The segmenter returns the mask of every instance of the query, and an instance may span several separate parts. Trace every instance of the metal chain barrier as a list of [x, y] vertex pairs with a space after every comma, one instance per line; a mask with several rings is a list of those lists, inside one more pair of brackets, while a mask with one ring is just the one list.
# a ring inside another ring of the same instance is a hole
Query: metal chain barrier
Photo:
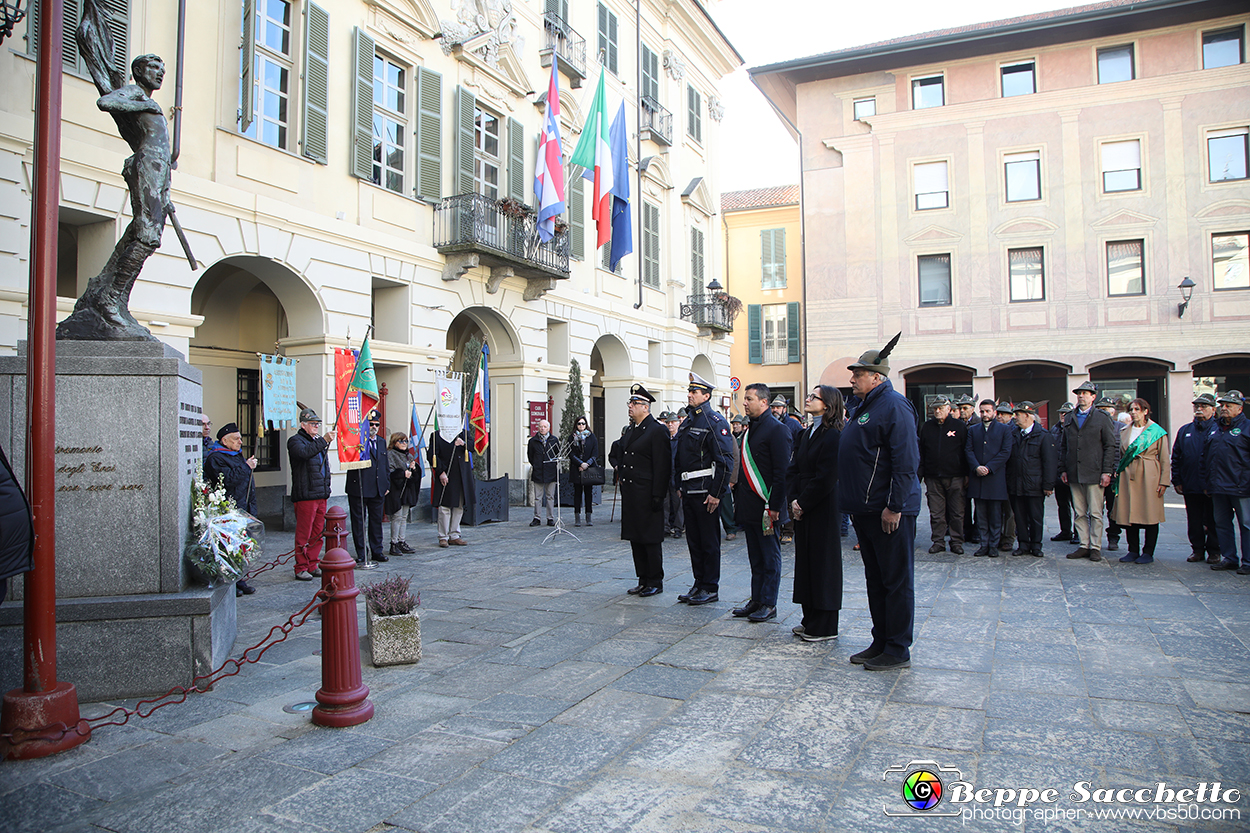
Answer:
[[239, 674], [244, 663], [257, 663], [269, 648], [284, 641], [292, 630], [304, 624], [308, 618], [335, 597], [339, 589], [332, 579], [328, 585], [320, 589], [306, 605], [282, 624], [273, 626], [260, 642], [244, 651], [239, 659], [231, 658], [209, 674], [193, 678], [190, 687], [177, 686], [160, 697], [139, 701], [132, 710], [121, 706], [104, 715], [89, 719], [81, 719], [72, 727], [62, 723], [56, 723], [33, 730], [17, 730], [10, 734], [0, 734], [0, 739], [15, 745], [35, 740], [56, 742], [71, 732], [86, 736], [100, 727], [125, 725], [133, 715], [144, 719], [164, 706], [185, 702], [188, 695], [209, 692], [215, 684], [225, 678]]
[[248, 571], [242, 576], [242, 580], [247, 580], [289, 562], [295, 555], [298, 549], [293, 549], [280, 555], [273, 561], [254, 568]]

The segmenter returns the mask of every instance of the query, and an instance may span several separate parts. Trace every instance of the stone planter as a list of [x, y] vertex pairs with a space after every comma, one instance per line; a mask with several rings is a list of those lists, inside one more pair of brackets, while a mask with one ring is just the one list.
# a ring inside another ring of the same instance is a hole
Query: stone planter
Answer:
[[421, 656], [421, 645], [419, 611], [415, 610], [407, 614], [391, 616], [376, 616], [371, 608], [366, 602], [366, 624], [373, 666], [382, 666], [417, 662]]

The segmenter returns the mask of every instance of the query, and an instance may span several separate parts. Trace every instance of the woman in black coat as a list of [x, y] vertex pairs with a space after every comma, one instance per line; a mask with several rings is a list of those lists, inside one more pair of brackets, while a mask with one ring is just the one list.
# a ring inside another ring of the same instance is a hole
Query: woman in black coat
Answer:
[[410, 507], [417, 505], [423, 473], [417, 458], [409, 455], [409, 438], [401, 432], [395, 432], [389, 437], [387, 457], [390, 488], [385, 497], [384, 508], [390, 519], [390, 544], [389, 555], [403, 555], [415, 552], [406, 542], [406, 529], [409, 521]]
[[586, 485], [582, 483], [582, 472], [590, 466], [599, 464], [598, 457], [599, 452], [597, 438], [589, 429], [586, 418], [582, 417], [577, 420], [574, 433], [570, 440], [569, 463], [570, 477], [574, 493], [575, 526], [581, 526], [581, 514], [583, 499], [585, 503], [586, 525], [592, 527], [593, 497], [594, 485]]
[[803, 607], [803, 622], [794, 628], [794, 633], [806, 642], [831, 640], [838, 636], [838, 621], [842, 598], [842, 559], [836, 490], [839, 438], [845, 421], [843, 399], [837, 388], [818, 384], [807, 397], [804, 410], [815, 420], [813, 427], [800, 432], [787, 476], [788, 492], [793, 495], [789, 508], [795, 523], [795, 564], [793, 601]]

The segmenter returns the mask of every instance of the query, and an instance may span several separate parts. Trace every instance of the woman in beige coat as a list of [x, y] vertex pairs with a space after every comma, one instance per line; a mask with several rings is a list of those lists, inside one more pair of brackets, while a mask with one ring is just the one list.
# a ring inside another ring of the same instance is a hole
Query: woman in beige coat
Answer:
[[[1164, 521], [1164, 494], [1170, 483], [1170, 445], [1167, 432], [1149, 418], [1150, 406], [1144, 399], [1135, 398], [1127, 408], [1132, 421], [1121, 429], [1121, 456], [1115, 485], [1117, 491], [1114, 512], [1116, 522], [1127, 530], [1128, 552], [1120, 561], [1141, 564], [1151, 563], [1157, 541], [1159, 524]], [[1144, 549], [1140, 544], [1141, 529], [1145, 529]]]

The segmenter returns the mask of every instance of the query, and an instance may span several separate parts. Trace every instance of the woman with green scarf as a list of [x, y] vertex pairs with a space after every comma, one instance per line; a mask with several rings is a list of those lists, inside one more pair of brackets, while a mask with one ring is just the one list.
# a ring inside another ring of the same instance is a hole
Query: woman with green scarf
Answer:
[[[1116, 522], [1127, 530], [1128, 552], [1120, 561], [1141, 564], [1151, 563], [1157, 541], [1159, 524], [1164, 521], [1164, 494], [1170, 483], [1170, 445], [1167, 432], [1149, 418], [1151, 408], [1144, 399], [1134, 398], [1127, 409], [1132, 421], [1121, 429], [1121, 458], [1117, 468], [1116, 493], [1114, 512]], [[1145, 532], [1144, 549], [1140, 540], [1142, 528]]]

